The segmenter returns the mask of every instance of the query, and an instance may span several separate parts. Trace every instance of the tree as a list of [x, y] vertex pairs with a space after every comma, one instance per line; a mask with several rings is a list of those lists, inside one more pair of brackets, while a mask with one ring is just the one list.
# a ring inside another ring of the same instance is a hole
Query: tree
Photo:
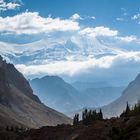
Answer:
[[126, 117], [130, 116], [132, 111], [130, 109], [128, 102], [127, 103], [126, 108], [120, 116], [121, 117]]
[[92, 119], [93, 121], [98, 119], [98, 118], [96, 110], [93, 110], [92, 113]]
[[14, 131], [14, 127], [12, 125], [10, 131]]
[[9, 131], [10, 130], [8, 125], [7, 127], [6, 125], [6, 131]]
[[101, 109], [100, 108], [99, 115], [99, 120], [102, 120], [103, 118], [103, 114]]
[[130, 108], [128, 102], [127, 103], [126, 109], [125, 113], [126, 115], [130, 113]]
[[0, 56], [0, 61], [4, 60], [3, 59], [1, 55]]
[[85, 126], [88, 122], [88, 111], [89, 110], [85, 109], [82, 114], [82, 121], [84, 125], [85, 123]]
[[98, 120], [102, 120], [103, 118], [103, 114], [101, 108], [100, 110], [97, 114], [96, 110], [89, 110], [85, 109], [82, 114], [82, 121], [84, 125], [90, 124], [94, 121]]
[[79, 114], [75, 114], [74, 118], [73, 119], [73, 125], [75, 125], [79, 124]]

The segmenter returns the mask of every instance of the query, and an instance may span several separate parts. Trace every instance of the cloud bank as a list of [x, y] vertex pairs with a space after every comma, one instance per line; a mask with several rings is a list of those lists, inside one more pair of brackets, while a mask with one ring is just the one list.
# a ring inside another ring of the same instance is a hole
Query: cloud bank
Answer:
[[108, 28], [103, 26], [98, 26], [100, 27], [90, 28], [86, 28], [84, 29], [79, 32], [81, 35], [87, 35], [91, 37], [102, 36], [110, 36], [108, 37], [113, 36], [114, 36], [118, 35], [118, 31], [116, 30], [112, 30]]
[[140, 52], [130, 52], [128, 53], [123, 53], [119, 55], [119, 54], [115, 56], [107, 56], [99, 58], [89, 58], [88, 60], [84, 61], [60, 61], [52, 63], [47, 64], [33, 65], [29, 65], [19, 64], [15, 66], [26, 75], [34, 76], [37, 75], [47, 75], [45, 74], [54, 75], [59, 75], [63, 76], [66, 75], [72, 79], [74, 78], [75, 80], [80, 79], [83, 81], [88, 77], [90, 80], [95, 81], [103, 81], [112, 82], [113, 85], [115, 81], [115, 84], [125, 84], [133, 79], [137, 74], [140, 70]]
[[20, 2], [16, 3], [18, 2], [6, 2], [6, 0], [0, 0], [0, 11], [14, 10], [20, 7], [21, 5], [21, 3]]
[[27, 12], [11, 17], [4, 17], [6, 18], [0, 17], [0, 24], [1, 22], [0, 31], [2, 33], [7, 33], [20, 35], [21, 34], [25, 34], [30, 35], [34, 34], [47, 33], [58, 31], [73, 31], [78, 30], [80, 29], [79, 24], [78, 22], [68, 19], [53, 18], [49, 17], [45, 18], [40, 16], [38, 12]]

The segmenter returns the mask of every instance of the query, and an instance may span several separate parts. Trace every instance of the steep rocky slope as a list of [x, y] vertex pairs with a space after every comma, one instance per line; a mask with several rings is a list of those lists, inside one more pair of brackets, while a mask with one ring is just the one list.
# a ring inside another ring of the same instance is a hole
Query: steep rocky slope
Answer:
[[121, 96], [121, 97], [116, 100], [110, 104], [106, 106], [102, 107], [103, 111], [105, 117], [108, 117], [119, 116], [126, 107], [126, 103], [128, 102], [130, 106], [132, 106], [137, 103], [138, 100], [140, 100], [140, 74], [134, 79], [136, 80], [132, 81], [124, 91]]
[[4, 127], [7, 125], [22, 125], [28, 127], [38, 127], [46, 125], [55, 125], [63, 123], [70, 123], [71, 121], [69, 118], [62, 114], [42, 104], [38, 97], [34, 95], [32, 90], [28, 82], [21, 73], [17, 71], [13, 64], [7, 64], [0, 56], [0, 127]]

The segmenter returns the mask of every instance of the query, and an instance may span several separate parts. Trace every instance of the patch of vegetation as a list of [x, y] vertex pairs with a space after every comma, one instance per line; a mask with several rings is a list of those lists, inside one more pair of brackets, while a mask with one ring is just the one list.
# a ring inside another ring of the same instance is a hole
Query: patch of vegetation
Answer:
[[82, 113], [82, 119], [83, 120], [79, 121], [79, 114], [75, 114], [74, 118], [73, 119], [73, 125], [76, 125], [80, 123], [80, 122], [85, 125], [91, 124], [93, 122], [97, 120], [103, 120], [103, 114], [101, 108], [100, 110], [97, 114], [96, 110], [91, 110], [85, 109]]

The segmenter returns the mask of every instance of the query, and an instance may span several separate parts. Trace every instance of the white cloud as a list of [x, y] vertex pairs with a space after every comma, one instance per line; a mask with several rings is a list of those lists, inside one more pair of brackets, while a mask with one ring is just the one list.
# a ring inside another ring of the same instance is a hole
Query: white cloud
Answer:
[[95, 19], [97, 18], [95, 16], [92, 16], [88, 18]]
[[8, 3], [4, 0], [0, 0], [0, 11], [13, 10], [21, 6], [21, 4], [20, 3], [12, 2], [8, 2]]
[[132, 17], [131, 18], [132, 20], [136, 20], [140, 17], [140, 13], [136, 14]]
[[86, 16], [82, 19], [90, 19], [95, 20], [97, 18], [94, 16]]
[[[127, 53], [123, 53], [113, 56], [106, 56], [99, 58], [89, 58], [88, 60], [82, 61], [60, 61], [48, 64], [33, 65], [29, 65], [21, 64], [16, 65], [16, 68], [20, 71], [26, 75], [37, 75], [41, 74], [60, 75], [68, 75], [70, 76], [83, 75], [87, 73], [89, 73], [90, 76], [91, 72], [95, 77], [98, 75], [100, 76], [101, 72], [102, 71], [106, 72], [105, 75], [101, 75], [102, 77], [99, 78], [103, 78], [107, 76], [107, 75], [114, 76], [116, 76], [111, 74], [115, 72], [117, 73], [119, 70], [120, 76], [124, 71], [125, 73], [126, 71], [125, 76], [128, 74], [127, 72], [132, 72], [133, 69], [138, 72], [140, 69], [140, 67], [137, 66], [140, 65], [140, 52], [131, 52]], [[133, 64], [133, 68], [132, 66]]]
[[124, 18], [116, 18], [117, 21], [124, 21]]
[[[40, 16], [38, 12], [30, 12], [27, 10], [26, 12], [10, 17], [0, 17], [0, 21], [1, 25], [0, 28], [0, 32], [4, 34], [15, 34], [19, 35], [24, 34], [31, 35], [40, 34], [42, 33], [47, 34], [53, 32], [62, 31], [66, 32], [67, 31], [77, 31], [81, 29], [81, 28], [78, 21], [79, 19], [82, 20], [89, 18], [92, 19], [97, 19], [93, 16], [87, 16], [83, 18], [78, 14], [76, 13], [69, 18], [67, 19], [62, 19], [58, 17], [59, 18], [53, 18], [49, 15], [48, 17], [44, 17]], [[100, 27], [94, 28], [94, 31], [95, 31], [97, 35], [97, 32], [107, 32], [105, 33], [98, 33], [101, 35], [106, 34], [107, 36], [111, 36], [109, 34], [109, 29], [110, 31], [111, 34], [111, 30], [108, 28], [102, 26]], [[10, 3], [8, 4], [10, 8], [14, 8], [14, 5], [10, 5], [12, 4]], [[92, 30], [93, 28], [89, 28], [85, 28], [85, 30], [89, 30], [90, 29]]]
[[11, 17], [4, 17], [6, 18], [0, 17], [0, 21], [1, 25], [0, 28], [0, 32], [6, 32], [18, 34], [32, 34], [47, 33], [55, 31], [72, 31], [79, 30], [79, 23], [71, 20], [69, 19], [52, 18], [50, 17], [45, 18], [40, 16], [38, 12], [27, 12]]
[[84, 16], [82, 17], [78, 14], [76, 13], [74, 14], [69, 18], [74, 21], [77, 20], [81, 20], [90, 19], [95, 20], [97, 18], [94, 16]]
[[86, 28], [80, 31], [79, 34], [82, 35], [86, 35], [91, 37], [102, 36], [106, 36], [111, 37], [109, 36], [114, 36], [118, 35], [118, 31], [116, 30], [111, 30], [110, 28], [102, 26], [98, 26], [100, 27], [90, 28]]
[[129, 36], [121, 37], [116, 37], [119, 39], [125, 42], [129, 42], [128, 43], [133, 41], [137, 41], [138, 39], [137, 40], [136, 36], [131, 36], [133, 35]]
[[78, 14], [77, 13], [73, 14], [70, 18], [72, 20], [82, 20], [83, 18]]
[[75, 75], [81, 72], [87, 71], [90, 68], [98, 67], [103, 68], [109, 68], [112, 62], [113, 58], [109, 57], [106, 56], [106, 57], [99, 59], [99, 60], [94, 58], [90, 59], [89, 59], [86, 61], [60, 61], [52, 63], [47, 64], [35, 65], [29, 65], [29, 66], [24, 64], [20, 64], [16, 65], [17, 69], [18, 69], [24, 73], [26, 75], [30, 75], [45, 74], [58, 75], [62, 74], [71, 75]]

